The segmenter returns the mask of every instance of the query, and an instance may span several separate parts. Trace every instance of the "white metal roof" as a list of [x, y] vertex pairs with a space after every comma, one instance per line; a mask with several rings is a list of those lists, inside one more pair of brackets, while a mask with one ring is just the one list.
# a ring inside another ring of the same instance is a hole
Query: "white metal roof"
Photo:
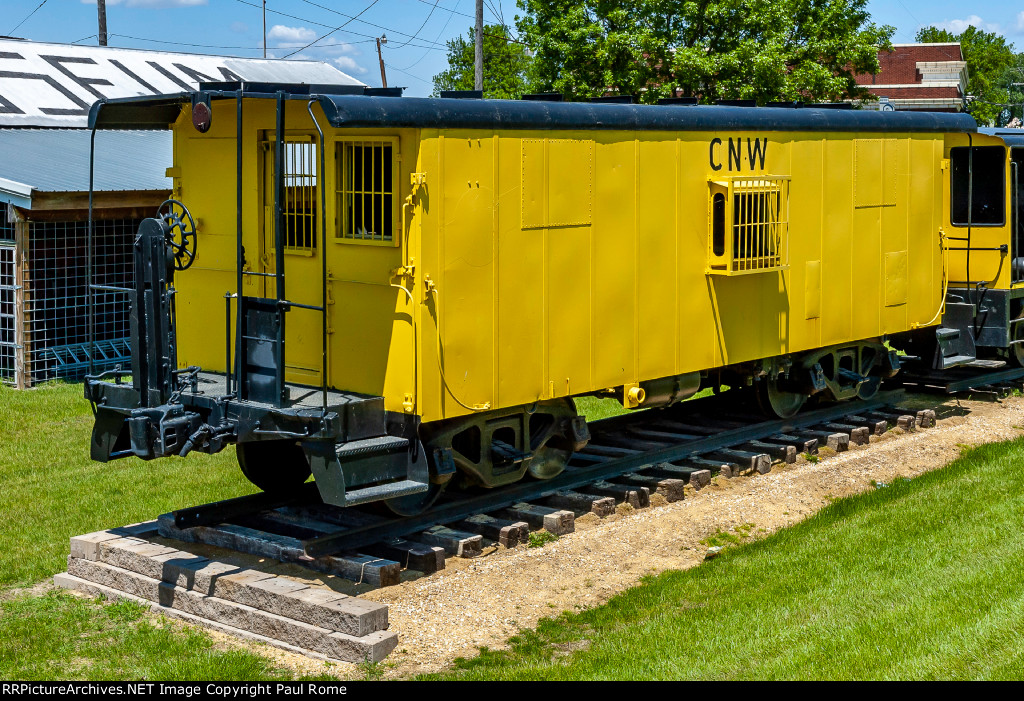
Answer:
[[359, 85], [363, 83], [323, 62], [270, 59], [255, 59], [36, 42], [0, 38], [0, 127], [32, 126], [86, 127], [89, 108], [98, 99], [173, 93], [198, 89], [199, 82], [243, 80], [253, 82]]
[[[83, 129], [0, 129], [0, 201], [31, 209], [34, 192], [87, 192], [89, 185], [89, 151], [90, 131]], [[168, 131], [101, 131], [96, 133], [94, 183], [96, 191], [171, 190], [172, 184], [165, 171], [172, 162], [172, 133]]]

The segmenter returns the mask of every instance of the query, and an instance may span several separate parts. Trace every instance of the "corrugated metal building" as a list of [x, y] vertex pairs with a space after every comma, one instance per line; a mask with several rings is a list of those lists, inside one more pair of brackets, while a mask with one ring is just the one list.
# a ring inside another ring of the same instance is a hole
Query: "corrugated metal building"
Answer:
[[[87, 252], [90, 132], [86, 129], [89, 106], [98, 99], [194, 90], [200, 81], [239, 80], [264, 82], [363, 85], [358, 81], [322, 62], [251, 59], [0, 40], [0, 382], [23, 387], [54, 378], [76, 379], [85, 374], [92, 353], [96, 369], [130, 364], [128, 305], [121, 294], [94, 292], [95, 344], [88, 344], [86, 268]], [[171, 132], [97, 132], [95, 153], [93, 279], [96, 284], [123, 287], [133, 284], [132, 241], [141, 219], [154, 215], [172, 189], [165, 170], [173, 165]]]

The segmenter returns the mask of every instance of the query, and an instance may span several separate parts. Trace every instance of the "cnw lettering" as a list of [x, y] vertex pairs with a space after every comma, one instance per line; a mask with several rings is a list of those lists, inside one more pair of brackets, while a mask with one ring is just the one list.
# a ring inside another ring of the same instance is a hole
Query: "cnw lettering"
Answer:
[[[751, 170], [758, 169], [764, 169], [767, 147], [767, 139], [746, 139], [746, 149], [742, 148], [743, 138], [734, 139], [730, 137], [727, 145], [728, 171], [741, 170], [745, 167]], [[711, 140], [709, 148], [709, 160], [711, 168], [716, 171], [721, 170], [723, 166], [722, 156], [725, 149], [722, 139], [716, 137]]]

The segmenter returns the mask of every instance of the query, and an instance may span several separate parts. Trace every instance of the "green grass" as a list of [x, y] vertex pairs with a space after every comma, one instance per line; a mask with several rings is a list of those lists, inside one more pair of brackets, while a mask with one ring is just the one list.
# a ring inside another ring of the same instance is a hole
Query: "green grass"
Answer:
[[[589, 422], [624, 414], [633, 411], [623, 407], [622, 403], [618, 399], [589, 396], [575, 397], [574, 400], [578, 413], [584, 416]], [[705, 388], [684, 401], [688, 401], [708, 396], [714, 393], [711, 388]], [[723, 386], [723, 391], [729, 388]]]
[[159, 680], [240, 680], [263, 681], [291, 679], [291, 674], [273, 666], [267, 658], [241, 650], [217, 650], [209, 636], [197, 629], [174, 626], [165, 620], [144, 617], [144, 607], [125, 601], [104, 606], [60, 591], [52, 591], [43, 596], [22, 596], [0, 603], [0, 680], [105, 680], [134, 679]]
[[0, 520], [0, 587], [31, 584], [65, 569], [70, 536], [147, 520], [172, 509], [254, 492], [254, 488], [240, 473], [232, 449], [213, 456], [193, 454], [186, 459], [163, 459], [146, 462], [133, 457], [104, 464], [93, 462], [89, 456], [89, 442], [93, 419], [80, 384], [52, 384], [21, 392], [0, 386]]
[[726, 546], [718, 557], [690, 570], [666, 572], [612, 599], [606, 606], [578, 613], [565, 613], [513, 638], [509, 651], [483, 651], [478, 658], [460, 661], [453, 672], [423, 678], [505, 680], [558, 679], [969, 679], [1024, 678], [1024, 521], [1024, 439], [972, 449], [948, 467], [912, 480], [899, 480], [856, 497], [839, 499], [807, 521], [745, 546], [735, 533], [708, 539]]
[[215, 456], [194, 454], [185, 459], [168, 459], [146, 462], [133, 458], [102, 464], [90, 461], [88, 453], [92, 416], [80, 385], [53, 384], [21, 392], [0, 386], [0, 604], [0, 679], [39, 680], [161, 679], [166, 680], [259, 680], [292, 678], [289, 672], [277, 669], [267, 657], [237, 650], [217, 650], [206, 632], [144, 617], [142, 607], [126, 602], [105, 606], [57, 590], [40, 597], [11, 591], [12, 587], [33, 584], [65, 569], [71, 536], [150, 519], [174, 508], [250, 493], [254, 490], [239, 472], [232, 449]]

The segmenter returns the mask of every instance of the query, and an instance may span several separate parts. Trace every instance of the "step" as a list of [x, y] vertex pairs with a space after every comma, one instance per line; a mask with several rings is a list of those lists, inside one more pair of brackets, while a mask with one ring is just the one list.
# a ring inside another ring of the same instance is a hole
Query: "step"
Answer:
[[372, 486], [345, 491], [345, 507], [381, 500], [401, 497], [424, 492], [429, 489], [429, 483], [410, 480], [402, 480], [397, 482]]
[[376, 631], [360, 636], [346, 634], [191, 590], [100, 562], [68, 557], [68, 573], [55, 576], [55, 585], [109, 598], [126, 598], [146, 602], [152, 610], [163, 613], [186, 614], [194, 621], [210, 627], [243, 631], [278, 646], [284, 645], [319, 654], [329, 658], [351, 662], [380, 661], [397, 646], [398, 638], [396, 632]]
[[338, 458], [342, 462], [353, 459], [388, 453], [407, 451], [409, 447], [408, 439], [392, 436], [380, 436], [371, 438], [347, 442], [339, 445], [336, 450]]
[[975, 356], [961, 355], [957, 355], [955, 356], [941, 357], [942, 369], [946, 369], [957, 366], [968, 365], [976, 360]]

